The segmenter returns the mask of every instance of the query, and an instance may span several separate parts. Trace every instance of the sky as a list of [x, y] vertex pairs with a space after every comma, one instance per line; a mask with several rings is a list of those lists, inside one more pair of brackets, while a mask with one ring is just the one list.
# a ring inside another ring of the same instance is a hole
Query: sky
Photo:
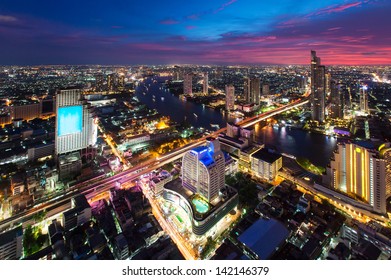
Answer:
[[324, 65], [366, 65], [391, 64], [391, 0], [385, 0], [222, 0], [151, 0], [147, 1], [121, 0], [102, 1], [98, 0], [0, 0], [0, 65], [82, 64], [218, 64], [229, 65], [262, 64], [308, 64], [310, 59], [310, 50], [316, 50]]

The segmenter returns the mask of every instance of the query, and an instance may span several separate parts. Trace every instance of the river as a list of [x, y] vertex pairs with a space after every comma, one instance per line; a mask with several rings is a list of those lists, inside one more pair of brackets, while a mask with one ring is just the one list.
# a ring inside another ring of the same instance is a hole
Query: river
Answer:
[[[236, 120], [217, 111], [199, 104], [183, 101], [178, 98], [165, 89], [164, 84], [157, 83], [153, 83], [152, 79], [148, 79], [136, 88], [136, 95], [142, 103], [146, 104], [150, 108], [155, 109], [163, 115], [168, 116], [174, 121], [179, 122], [186, 120], [195, 127], [203, 127], [210, 130], [215, 130], [209, 124], [217, 124], [221, 127], [226, 126], [226, 122]], [[337, 139], [320, 134], [314, 133], [310, 133], [304, 130], [286, 127], [268, 127], [260, 128], [256, 127], [255, 132], [256, 139], [274, 148], [280, 152], [290, 154], [299, 157], [303, 157], [307, 158], [316, 165], [325, 166], [329, 163], [330, 158], [337, 145]]]

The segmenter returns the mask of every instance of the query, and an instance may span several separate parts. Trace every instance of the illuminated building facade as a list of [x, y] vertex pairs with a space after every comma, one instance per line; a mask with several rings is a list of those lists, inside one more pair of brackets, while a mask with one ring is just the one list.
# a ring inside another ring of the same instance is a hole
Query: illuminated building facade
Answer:
[[386, 196], [387, 198], [391, 196], [391, 143], [384, 143], [386, 144], [382, 144], [379, 148], [379, 152], [382, 159], [384, 159], [386, 166]]
[[270, 88], [269, 84], [265, 83], [267, 84], [263, 84], [262, 87], [262, 95], [265, 96], [269, 95], [270, 93]]
[[325, 119], [325, 90], [326, 86], [325, 75], [325, 67], [319, 63], [321, 63], [320, 58], [316, 56], [316, 52], [311, 50], [311, 99], [312, 119], [319, 122], [323, 122]]
[[252, 78], [250, 81], [250, 103], [254, 103], [258, 105], [260, 104], [260, 83], [260, 79], [258, 78]]
[[226, 101], [226, 110], [231, 111], [233, 111], [235, 108], [235, 89], [233, 85], [228, 85], [225, 87]]
[[244, 78], [243, 91], [243, 95], [247, 103], [251, 103], [250, 88], [250, 79], [247, 77]]
[[345, 90], [346, 90], [342, 84], [338, 84], [334, 81], [332, 81], [331, 84], [331, 96], [330, 113], [330, 117], [333, 118], [344, 118]]
[[269, 181], [273, 181], [277, 178], [278, 172], [282, 167], [282, 157], [280, 154], [274, 153], [269, 152], [267, 148], [264, 148], [254, 153], [250, 156], [251, 160], [251, 169], [252, 173], [261, 178]]
[[368, 102], [368, 95], [367, 93], [368, 87], [364, 85], [360, 89], [360, 111], [363, 113], [367, 114], [369, 113]]
[[203, 75], [203, 93], [204, 95], [208, 95], [208, 85], [209, 87], [208, 80], [208, 74], [206, 71]]
[[351, 196], [358, 198], [372, 206], [375, 212], [382, 213], [386, 213], [386, 161], [380, 157], [378, 152], [371, 148], [367, 148], [357, 144], [350, 143], [339, 144], [337, 150], [334, 154], [334, 158], [330, 163], [327, 172], [328, 181], [331, 187], [342, 192], [346, 193]]
[[197, 147], [186, 153], [183, 158], [182, 167], [182, 186], [194, 193], [202, 195], [208, 202], [210, 202], [217, 198], [220, 190], [225, 186], [225, 160], [224, 155], [220, 148], [220, 144], [218, 139], [208, 138], [206, 146]]
[[64, 90], [59, 90], [56, 95], [56, 115], [55, 140], [55, 148], [56, 154], [63, 154], [81, 150], [91, 146], [95, 145], [97, 138], [97, 125], [93, 116], [92, 110], [87, 102], [82, 98], [81, 89], [66, 89]]
[[183, 93], [185, 94], [192, 95], [192, 80], [193, 76], [190, 72], [189, 74], [185, 74], [183, 84]]

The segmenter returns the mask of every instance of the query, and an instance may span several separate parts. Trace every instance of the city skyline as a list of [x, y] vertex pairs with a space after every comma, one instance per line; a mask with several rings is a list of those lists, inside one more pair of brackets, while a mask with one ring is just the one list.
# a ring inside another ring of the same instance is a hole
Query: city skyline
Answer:
[[382, 65], [391, 64], [390, 36], [382, 26], [389, 26], [391, 22], [387, 15], [391, 9], [391, 4], [385, 0], [373, 1], [346, 1], [334, 0], [320, 3], [284, 0], [278, 6], [257, 1], [226, 0], [184, 4], [176, 0], [165, 3], [154, 1], [134, 3], [112, 2], [108, 5], [102, 2], [78, 4], [76, 9], [76, 2], [55, 3], [44, 1], [39, 5], [25, 1], [7, 1], [0, 4], [0, 37], [3, 43], [0, 59], [2, 65], [81, 64], [276, 64], [308, 64], [308, 52], [315, 48], [327, 65]]

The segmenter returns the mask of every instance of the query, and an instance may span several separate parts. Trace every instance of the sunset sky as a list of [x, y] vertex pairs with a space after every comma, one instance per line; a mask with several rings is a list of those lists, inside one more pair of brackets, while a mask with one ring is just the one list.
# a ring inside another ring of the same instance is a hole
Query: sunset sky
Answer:
[[338, 0], [308, 1], [292, 0], [172, 0], [168, 1], [160, 0], [141, 1], [125, 0], [100, 1], [84, 0], [53, 1], [45, 0], [0, 0], [0, 65], [71, 64], [209, 64], [309, 64], [311, 49], [315, 49], [325, 65], [338, 64], [356, 65], [369, 64], [391, 64], [391, 0], [348, 1]]

